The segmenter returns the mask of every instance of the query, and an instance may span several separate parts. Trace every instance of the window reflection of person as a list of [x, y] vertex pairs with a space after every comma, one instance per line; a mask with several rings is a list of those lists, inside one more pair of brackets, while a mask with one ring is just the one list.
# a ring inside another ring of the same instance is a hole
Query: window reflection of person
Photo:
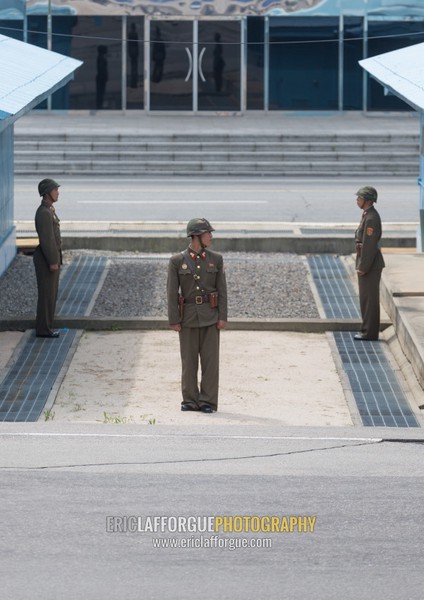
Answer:
[[164, 63], [166, 58], [166, 51], [165, 44], [161, 36], [161, 32], [159, 27], [156, 27], [153, 41], [152, 46], [152, 52], [153, 70], [151, 78], [152, 82], [158, 83], [162, 80], [163, 76]]
[[223, 57], [223, 47], [221, 41], [221, 34], [217, 31], [214, 36], [215, 44], [213, 52], [213, 76], [215, 83], [215, 91], [219, 93], [222, 89], [223, 81], [223, 74], [225, 66], [225, 61]]
[[136, 25], [132, 22], [128, 36], [128, 54], [130, 61], [130, 88], [137, 88], [138, 76], [138, 62], [139, 52], [138, 35]]
[[103, 45], [99, 45], [97, 48], [97, 62], [96, 85], [96, 108], [99, 109], [103, 108], [104, 97], [106, 89], [106, 85], [108, 80], [108, 72], [107, 51], [107, 47]]

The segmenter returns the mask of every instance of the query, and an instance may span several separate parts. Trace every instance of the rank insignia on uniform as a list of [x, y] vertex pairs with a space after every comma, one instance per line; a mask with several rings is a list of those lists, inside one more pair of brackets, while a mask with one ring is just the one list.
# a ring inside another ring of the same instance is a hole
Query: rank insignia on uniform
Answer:
[[187, 269], [187, 267], [188, 269], [187, 264], [183, 263], [182, 265], [182, 269]]
[[374, 231], [375, 230], [371, 227], [368, 227], [366, 231], [366, 233], [368, 236], [372, 236]]

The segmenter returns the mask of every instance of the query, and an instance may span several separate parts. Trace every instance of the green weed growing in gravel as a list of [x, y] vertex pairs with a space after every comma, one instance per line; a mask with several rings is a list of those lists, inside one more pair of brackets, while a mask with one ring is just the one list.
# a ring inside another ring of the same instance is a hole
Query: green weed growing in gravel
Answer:
[[50, 409], [44, 411], [44, 420], [46, 421], [53, 420], [55, 416], [55, 412], [54, 412]]

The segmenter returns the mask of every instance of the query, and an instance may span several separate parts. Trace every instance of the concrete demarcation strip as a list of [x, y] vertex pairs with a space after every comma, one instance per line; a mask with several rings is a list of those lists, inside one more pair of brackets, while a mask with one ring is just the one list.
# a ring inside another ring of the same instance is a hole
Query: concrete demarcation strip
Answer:
[[[294, 318], [290, 319], [268, 319], [264, 320], [238, 319], [233, 320], [228, 323], [228, 329], [232, 330], [259, 331], [284, 331], [304, 333], [324, 333], [328, 331], [359, 331], [361, 327], [361, 321], [357, 319], [299, 319]], [[152, 318], [142, 317], [126, 318], [106, 317], [88, 317], [77, 317], [55, 318], [55, 326], [59, 329], [79, 329], [95, 331], [109, 330], [164, 330], [169, 328], [167, 318]], [[0, 331], [21, 331], [35, 328], [35, 319], [11, 318], [0, 320]], [[381, 320], [380, 330], [383, 331], [392, 325], [391, 320]]]

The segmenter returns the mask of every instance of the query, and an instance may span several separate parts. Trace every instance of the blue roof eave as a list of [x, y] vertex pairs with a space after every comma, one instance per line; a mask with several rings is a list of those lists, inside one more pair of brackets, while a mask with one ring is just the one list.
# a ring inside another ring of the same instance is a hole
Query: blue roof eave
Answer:
[[420, 43], [372, 57], [367, 58], [359, 61], [359, 65], [366, 71], [388, 91], [401, 99], [418, 112], [424, 112], [424, 68], [422, 57], [424, 50], [424, 43]]
[[3, 131], [7, 127], [13, 124], [17, 120], [32, 110], [56, 91], [74, 79], [74, 73], [70, 73], [54, 85], [48, 90], [42, 93], [37, 96], [20, 110], [16, 113], [13, 114], [0, 110], [0, 131]]

